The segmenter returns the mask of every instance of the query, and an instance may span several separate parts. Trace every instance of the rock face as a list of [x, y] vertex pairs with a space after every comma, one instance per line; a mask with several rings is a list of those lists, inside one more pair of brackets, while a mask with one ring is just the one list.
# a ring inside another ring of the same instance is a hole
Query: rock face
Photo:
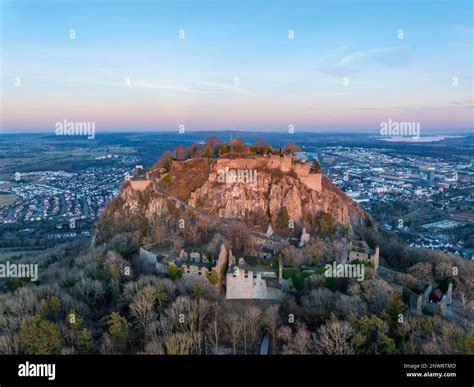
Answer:
[[[349, 224], [351, 220], [351, 214], [362, 214], [363, 212], [347, 197], [333, 185], [319, 174], [309, 172], [309, 165], [284, 163], [285, 168], [271, 168], [272, 159], [265, 163], [261, 159], [254, 162], [244, 159], [240, 162], [225, 163], [227, 168], [231, 167], [238, 172], [238, 167], [257, 168], [256, 182], [237, 181], [233, 182], [220, 182], [215, 176], [220, 170], [219, 163], [213, 167], [208, 180], [190, 195], [189, 204], [193, 206], [199, 205], [203, 210], [214, 213], [224, 218], [244, 218], [251, 219], [257, 210], [270, 215], [274, 221], [282, 207], [286, 207], [289, 217], [297, 222], [302, 220], [306, 213], [315, 213], [319, 211], [329, 213], [335, 222], [345, 225]], [[312, 185], [311, 181], [319, 181], [319, 184]]]
[[303, 247], [308, 241], [309, 243], [310, 237], [310, 233], [309, 235], [306, 231], [306, 228], [303, 228], [299, 243], [299, 247]]
[[122, 205], [122, 209], [129, 212], [131, 214], [136, 214], [144, 211], [144, 213], [147, 218], [151, 218], [160, 213], [165, 209], [166, 201], [164, 197], [157, 194], [154, 189], [154, 184], [152, 181], [148, 181], [145, 189], [136, 189], [131, 182], [123, 184], [119, 197], [123, 201]]
[[[204, 212], [224, 218], [238, 218], [250, 220], [258, 213], [271, 218], [272, 222], [276, 220], [281, 209], [285, 206], [289, 218], [296, 222], [303, 220], [307, 214], [322, 212], [329, 214], [334, 222], [347, 226], [363, 218], [367, 215], [349, 198], [319, 173], [311, 172], [308, 164], [294, 163], [291, 158], [277, 156], [257, 159], [250, 158], [224, 159], [212, 160], [205, 164], [208, 169], [204, 178], [190, 184], [195, 183], [189, 191], [188, 198], [166, 193], [152, 180], [148, 180], [144, 183], [136, 184], [125, 182], [113, 210], [108, 206], [105, 215], [117, 217], [117, 212], [131, 216], [138, 214], [150, 219], [168, 211], [171, 206], [179, 207], [187, 204]], [[187, 176], [199, 175], [200, 171], [194, 171], [193, 166], [188, 159]], [[244, 178], [239, 180], [236, 176], [253, 167], [251, 174], [243, 174]], [[222, 172], [223, 167], [227, 176], [224, 180], [218, 178]], [[194, 168], [203, 169], [199, 158]], [[251, 182], [244, 177], [252, 176]], [[170, 187], [171, 191], [175, 183], [171, 183]]]

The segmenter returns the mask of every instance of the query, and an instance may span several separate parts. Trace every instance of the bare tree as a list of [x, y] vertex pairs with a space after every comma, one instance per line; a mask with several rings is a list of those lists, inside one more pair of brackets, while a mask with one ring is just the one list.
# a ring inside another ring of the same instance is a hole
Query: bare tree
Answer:
[[235, 356], [236, 352], [236, 346], [238, 338], [239, 330], [239, 316], [235, 314], [230, 314], [225, 317], [224, 321], [232, 343], [233, 349], [233, 353]]
[[239, 317], [239, 321], [238, 322], [240, 331], [242, 336], [244, 348], [244, 354], [247, 354], [247, 342], [248, 338], [249, 324], [247, 319], [246, 316], [241, 314]]
[[302, 303], [305, 308], [314, 315], [321, 321], [325, 320], [328, 316], [334, 304], [334, 293], [327, 289], [323, 288], [313, 290], [306, 296], [302, 297]]
[[235, 251], [243, 251], [249, 239], [249, 234], [247, 229], [244, 224], [237, 223], [233, 223], [229, 229], [227, 237], [230, 243], [230, 247]]
[[193, 345], [194, 341], [191, 332], [183, 333], [179, 332], [166, 337], [165, 336], [164, 342], [167, 355], [184, 355], [192, 353]]
[[158, 168], [163, 168], [169, 171], [171, 167], [171, 163], [173, 158], [173, 154], [169, 151], [164, 151], [161, 155], [159, 160], [158, 161], [155, 166]]
[[198, 143], [194, 142], [193, 142], [189, 148], [189, 156], [192, 158], [197, 158], [201, 157], [202, 153], [201, 147]]
[[116, 353], [115, 348], [115, 346], [112, 339], [110, 335], [106, 332], [102, 337], [100, 345], [100, 352], [103, 354], [112, 354]]
[[202, 341], [203, 335], [202, 331], [203, 331], [204, 322], [208, 316], [209, 313], [211, 308], [211, 304], [207, 300], [199, 298], [197, 301], [198, 309], [198, 333], [197, 331], [198, 337], [198, 353], [202, 353]]
[[186, 233], [187, 239], [191, 240], [194, 244], [196, 247], [199, 242], [200, 242], [202, 238], [202, 234], [201, 229], [196, 218], [192, 219], [191, 219], [186, 228]]
[[165, 354], [165, 352], [163, 346], [163, 342], [158, 338], [154, 338], [147, 342], [145, 346], [144, 351], [146, 354], [153, 354], [160, 355]]
[[[279, 310], [279, 305], [272, 305], [272, 306], [265, 310], [264, 313], [264, 321], [265, 325], [269, 330], [272, 336], [272, 340], [275, 342], [276, 338], [276, 334], [278, 326]], [[273, 345], [273, 353], [275, 350], [275, 345]]]
[[418, 279], [418, 280], [422, 280], [426, 282], [427, 283], [433, 282], [433, 266], [431, 263], [427, 262], [419, 262], [414, 265], [408, 268], [408, 273], [412, 275]]
[[157, 314], [154, 307], [156, 299], [156, 288], [152, 286], [146, 286], [138, 292], [133, 301], [130, 305], [130, 311], [132, 316], [137, 319], [138, 323], [140, 324], [144, 331], [146, 339], [150, 337], [151, 332], [149, 330], [151, 322], [157, 319]]
[[338, 355], [347, 354], [353, 354], [354, 350], [349, 340], [354, 336], [354, 331], [350, 324], [346, 321], [331, 321], [326, 324], [321, 326], [318, 331], [318, 336], [314, 339], [316, 352], [323, 354], [334, 354]]
[[248, 322], [249, 330], [251, 341], [251, 348], [253, 352], [255, 350], [256, 342], [261, 325], [261, 318], [262, 312], [257, 306], [251, 306], [245, 310], [245, 316]]
[[189, 156], [189, 153], [187, 148], [183, 146], [180, 145], [176, 147], [176, 152], [175, 150], [176, 155], [176, 159], [182, 161], [182, 160], [186, 160]]
[[285, 354], [308, 354], [309, 352], [311, 341], [311, 335], [305, 324], [298, 322], [296, 325], [296, 329], [294, 334], [289, 326], [284, 326], [277, 330], [277, 335], [278, 339], [283, 343], [283, 347], [282, 352]]
[[301, 251], [295, 247], [291, 245], [290, 245], [283, 248], [282, 253], [283, 262], [288, 263], [291, 265], [296, 266], [303, 264], [304, 259]]
[[384, 309], [389, 307], [391, 303], [392, 299], [393, 288], [385, 281], [379, 278], [372, 278], [361, 282], [361, 286], [363, 290], [361, 293], [367, 303], [369, 309], [372, 313], [376, 314], [380, 314]]
[[234, 139], [231, 141], [232, 151], [233, 153], [238, 154], [244, 153], [247, 149], [247, 148], [243, 142], [239, 139]]
[[213, 318], [207, 329], [206, 334], [206, 339], [209, 343], [212, 348], [214, 354], [218, 354], [219, 340], [219, 333], [220, 333], [218, 321], [218, 316], [220, 308], [218, 303], [214, 301], [213, 308]]
[[300, 148], [296, 145], [293, 143], [287, 143], [283, 148], [283, 152], [286, 153], [292, 154], [294, 155], [298, 152]]
[[165, 245], [165, 244], [169, 243], [170, 237], [171, 237], [169, 227], [166, 226], [161, 219], [157, 219], [156, 218], [152, 228], [151, 235], [153, 242], [161, 246]]
[[257, 139], [255, 143], [256, 149], [258, 154], [264, 154], [271, 150], [271, 146], [267, 144], [264, 140], [258, 139]]
[[296, 353], [301, 354], [309, 354], [309, 348], [311, 341], [311, 336], [309, 331], [304, 323], [296, 322], [296, 331], [294, 337], [294, 346]]

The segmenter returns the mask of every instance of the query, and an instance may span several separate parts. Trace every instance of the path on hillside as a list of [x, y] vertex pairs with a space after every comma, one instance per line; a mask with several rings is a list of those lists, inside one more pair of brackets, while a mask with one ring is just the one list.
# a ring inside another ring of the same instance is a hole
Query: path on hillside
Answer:
[[377, 271], [380, 276], [386, 280], [389, 280], [390, 282], [394, 282], [394, 278], [398, 275], [402, 274], [402, 273], [379, 264], [378, 269]]
[[422, 208], [421, 207], [415, 210], [410, 213], [406, 214], [401, 217], [402, 219], [411, 215], [418, 213]]
[[219, 224], [225, 227], [229, 227], [229, 224], [219, 218], [213, 217], [207, 212], [192, 206], [182, 199], [176, 196], [167, 194], [166, 192], [159, 190], [155, 184], [155, 191], [159, 194], [175, 202], [196, 213], [202, 218], [208, 222], [214, 225]]
[[[154, 184], [155, 192], [177, 203], [194, 212], [205, 221], [214, 225], [218, 224], [226, 228], [230, 227], [230, 219], [223, 219], [217, 216], [212, 216], [207, 212], [203, 210], [197, 208], [190, 205], [184, 200], [176, 196], [168, 194], [158, 188], [156, 184]], [[255, 231], [250, 231], [251, 234], [255, 236], [260, 238], [269, 239], [276, 242], [281, 242], [281, 238], [270, 237], [263, 233]]]
[[260, 355], [268, 355], [270, 352], [271, 340], [272, 338], [268, 331], [265, 331], [262, 337], [262, 338], [260, 346]]

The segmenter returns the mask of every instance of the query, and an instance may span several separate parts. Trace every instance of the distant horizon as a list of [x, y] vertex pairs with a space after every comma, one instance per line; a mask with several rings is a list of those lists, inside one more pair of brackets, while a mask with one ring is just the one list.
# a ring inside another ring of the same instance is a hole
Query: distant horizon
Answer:
[[[326, 134], [330, 135], [341, 134], [352, 134], [373, 136], [380, 137], [384, 137], [377, 132], [354, 130], [316, 130], [296, 131], [293, 133], [283, 130], [271, 130], [237, 129], [224, 129], [213, 130], [205, 129], [187, 130], [183, 133], [179, 133], [177, 129], [135, 130], [108, 129], [104, 130], [96, 130], [96, 135], [107, 134], [170, 134], [174, 133], [180, 136], [186, 135], [188, 133], [231, 133], [276, 134], [298, 135], [299, 134]], [[437, 130], [433, 130], [424, 132], [419, 137], [428, 137], [434, 135], [443, 136], [474, 135], [473, 129], [463, 129], [444, 131], [441, 129]], [[39, 134], [56, 136], [54, 129], [48, 130], [26, 130], [18, 131], [12, 130], [0, 131], [0, 135], [5, 134]], [[74, 135], [68, 136], [66, 135], [57, 137], [74, 138], [79, 138], [82, 136]], [[386, 136], [389, 137], [398, 137], [396, 136]]]

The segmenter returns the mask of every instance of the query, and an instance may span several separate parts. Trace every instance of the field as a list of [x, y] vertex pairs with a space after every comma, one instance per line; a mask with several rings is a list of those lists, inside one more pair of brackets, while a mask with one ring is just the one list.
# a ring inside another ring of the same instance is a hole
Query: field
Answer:
[[46, 250], [19, 250], [21, 251], [7, 252], [0, 252], [0, 262], [4, 260], [8, 260], [13, 258], [22, 257], [31, 257], [39, 253], [37, 252], [42, 252]]
[[0, 207], [8, 206], [16, 201], [18, 197], [16, 195], [12, 194], [0, 194]]

